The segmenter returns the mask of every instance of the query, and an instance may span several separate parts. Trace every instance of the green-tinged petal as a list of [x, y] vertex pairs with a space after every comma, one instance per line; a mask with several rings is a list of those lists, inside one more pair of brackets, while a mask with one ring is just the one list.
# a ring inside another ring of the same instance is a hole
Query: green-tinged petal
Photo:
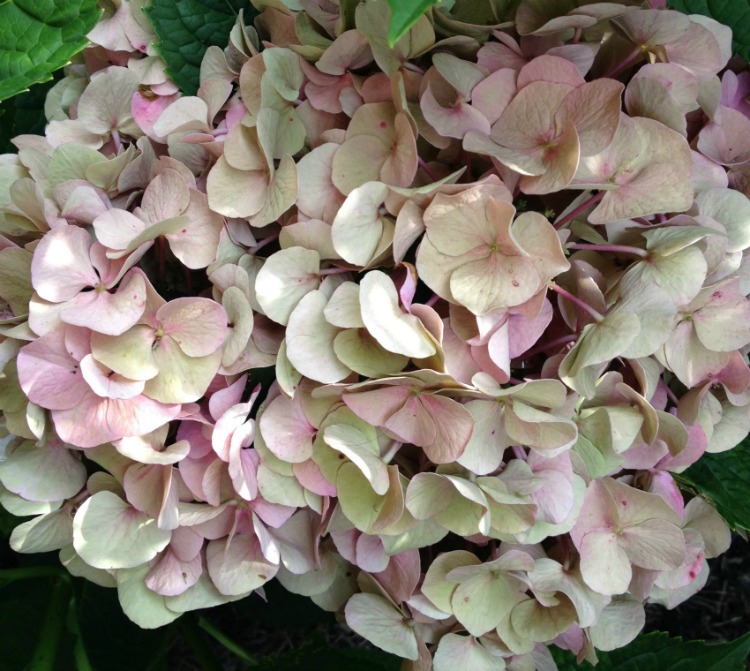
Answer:
[[377, 595], [360, 593], [353, 596], [349, 599], [345, 609], [346, 622], [353, 630], [381, 649], [406, 659], [416, 660], [418, 656], [417, 638], [413, 627], [405, 621], [404, 615], [385, 599]]
[[88, 563], [96, 568], [109, 569], [134, 568], [151, 560], [168, 544], [171, 537], [171, 531], [159, 529], [156, 520], [143, 513], [137, 511], [115, 494], [108, 491], [100, 491], [85, 501], [77, 511], [73, 521], [74, 546], [79, 555]]
[[153, 629], [167, 625], [179, 617], [179, 613], [167, 608], [164, 597], [148, 589], [145, 583], [145, 579], [150, 569], [148, 565], [127, 569], [122, 569], [117, 572], [117, 586], [118, 598], [123, 611], [129, 619], [143, 629]]

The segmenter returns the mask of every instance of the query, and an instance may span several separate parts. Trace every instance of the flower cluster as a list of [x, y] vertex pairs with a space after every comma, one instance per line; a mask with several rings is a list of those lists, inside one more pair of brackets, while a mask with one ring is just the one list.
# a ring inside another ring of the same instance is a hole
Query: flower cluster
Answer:
[[16, 137], [17, 154], [0, 156], [0, 502], [13, 513], [33, 517], [14, 530], [11, 545], [20, 552], [57, 551], [71, 573], [117, 589], [124, 612], [142, 627], [161, 627], [182, 613], [246, 597], [272, 579], [330, 611], [341, 611], [351, 629], [404, 660], [404, 671], [546, 671], [556, 668], [547, 646], [553, 643], [587, 659], [630, 642], [644, 625], [644, 602], [675, 606], [705, 585], [708, 559], [728, 549], [729, 529], [700, 496], [685, 501], [674, 477], [703, 455], [734, 448], [750, 431], [750, 105], [750, 75], [731, 56], [731, 30], [709, 19], [638, 4], [524, 1], [507, 17], [495, 1], [461, 0], [423, 16], [393, 48], [388, 46], [386, 0], [347, 1], [303, 0], [298, 12], [275, 0], [259, 0], [255, 29], [238, 21], [226, 49], [207, 49], [197, 95], [182, 95], [166, 76], [138, 2], [122, 0], [90, 36], [94, 43], [48, 95], [46, 135]]

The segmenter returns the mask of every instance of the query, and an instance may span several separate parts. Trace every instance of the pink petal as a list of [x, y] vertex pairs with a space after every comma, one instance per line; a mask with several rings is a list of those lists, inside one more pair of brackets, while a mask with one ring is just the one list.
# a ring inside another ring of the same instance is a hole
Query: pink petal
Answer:
[[180, 560], [169, 546], [162, 554], [158, 561], [151, 569], [145, 579], [145, 584], [151, 591], [164, 596], [175, 596], [181, 594], [197, 582], [203, 571], [201, 558], [198, 556], [188, 561]]
[[82, 448], [92, 447], [128, 436], [142, 435], [150, 432], [172, 420], [179, 412], [181, 406], [162, 404], [142, 395], [129, 399], [104, 399], [97, 396], [87, 388], [84, 393], [76, 398], [74, 407], [52, 411], [52, 417], [57, 433], [63, 441]]
[[264, 440], [269, 450], [280, 459], [292, 463], [301, 463], [309, 459], [313, 452], [313, 439], [317, 431], [309, 422], [303, 412], [300, 403], [280, 394], [268, 406], [259, 419], [259, 427]]
[[97, 217], [93, 222], [97, 240], [105, 246], [113, 250], [125, 250], [130, 243], [148, 228], [148, 224], [131, 213], [124, 210], [114, 208]]
[[95, 394], [103, 398], [122, 399], [130, 399], [142, 393], [145, 385], [144, 381], [133, 381], [118, 375], [95, 360], [92, 355], [88, 354], [80, 361], [80, 369], [84, 379]]
[[65, 410], [77, 406], [80, 396], [90, 393], [79, 368], [78, 361], [71, 353], [65, 344], [65, 330], [54, 330], [46, 335], [20, 349], [17, 358], [17, 367], [20, 386], [30, 400], [44, 408], [56, 410]]
[[96, 291], [80, 293], [64, 305], [60, 312], [60, 320], [72, 325], [89, 328], [94, 331], [108, 335], [120, 335], [136, 324], [143, 314], [146, 304], [146, 285], [142, 275], [132, 271], [125, 278], [114, 294], [104, 291]]
[[223, 344], [227, 328], [226, 314], [221, 304], [209, 299], [208, 298], [178, 298], [162, 306], [156, 313], [157, 320], [168, 335], [179, 344], [181, 350], [190, 357], [201, 357], [210, 355], [218, 349]]
[[100, 281], [92, 265], [89, 256], [92, 239], [85, 230], [76, 226], [66, 226], [49, 231], [41, 240], [35, 251], [31, 264], [32, 284], [41, 298], [54, 302], [61, 302], [72, 298], [85, 287], [95, 287]]

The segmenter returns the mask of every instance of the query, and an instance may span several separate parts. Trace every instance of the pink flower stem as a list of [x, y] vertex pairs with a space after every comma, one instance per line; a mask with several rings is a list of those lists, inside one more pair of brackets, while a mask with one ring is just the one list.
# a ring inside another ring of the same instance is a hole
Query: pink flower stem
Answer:
[[557, 293], [571, 302], [592, 316], [597, 322], [601, 322], [605, 318], [598, 311], [577, 297], [573, 295], [555, 283], [550, 281], [548, 288]]
[[674, 404], [676, 407], [679, 403], [679, 400], [674, 392], [666, 385], [665, 386], [666, 392], [668, 397]]
[[514, 456], [518, 459], [525, 461], [528, 457], [522, 447], [518, 445], [514, 445], [511, 449], [512, 449]]
[[111, 136], [113, 141], [115, 152], [115, 154], [119, 154], [120, 148], [121, 150], [122, 145], [119, 133], [116, 129], [112, 129]]
[[666, 215], [664, 214], [658, 214], [658, 217], [659, 223], [665, 223], [668, 219]]
[[256, 244], [252, 249], [253, 254], [257, 253], [257, 251], [278, 239], [280, 233], [275, 233], [263, 239]]
[[599, 191], [598, 193], [592, 196], [570, 212], [557, 222], [554, 226], [558, 230], [574, 219], [580, 214], [599, 202], [604, 196], [606, 192], [604, 191]]
[[350, 272], [350, 269], [346, 268], [332, 267], [319, 271], [318, 275], [321, 276], [335, 275]]
[[438, 294], [433, 294], [431, 298], [425, 303], [426, 306], [433, 307], [441, 298]]
[[643, 57], [643, 53], [642, 48], [638, 47], [624, 59], [612, 67], [608, 72], [602, 76], [606, 78], [615, 78], [634, 64], [641, 58]]
[[562, 336], [552, 341], [543, 343], [534, 347], [523, 354], [524, 358], [532, 356], [538, 353], [558, 347], [558, 346], [567, 344], [574, 341], [578, 338], [578, 334], [570, 334], [568, 335]]
[[630, 246], [622, 245], [605, 245], [581, 243], [567, 244], [568, 249], [579, 250], [587, 250], [617, 253], [622, 253], [633, 254], [642, 258], [648, 257], [648, 252], [642, 249]]
[[421, 168], [432, 182], [437, 182], [438, 179], [432, 170], [422, 158], [418, 156], [417, 159], [419, 167]]
[[572, 43], [574, 44], [578, 44], [582, 35], [582, 29], [580, 28], [576, 28], [572, 39]]
[[409, 70], [418, 74], [425, 75], [425, 70], [417, 65], [408, 61], [402, 62], [402, 67], [407, 70]]

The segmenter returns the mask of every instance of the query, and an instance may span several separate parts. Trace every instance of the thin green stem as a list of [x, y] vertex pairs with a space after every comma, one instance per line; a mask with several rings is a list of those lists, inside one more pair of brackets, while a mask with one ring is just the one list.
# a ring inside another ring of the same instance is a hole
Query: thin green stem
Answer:
[[251, 666], [258, 666], [260, 661], [241, 646], [231, 639], [224, 633], [203, 616], [198, 616], [198, 626], [202, 629], [228, 650]]
[[204, 671], [222, 671], [221, 665], [201, 633], [193, 615], [186, 615], [178, 620], [178, 625], [183, 635], [184, 641], [188, 644], [195, 656], [196, 660]]
[[623, 253], [632, 254], [644, 258], [648, 256], [648, 251], [636, 247], [624, 245], [620, 245], [577, 243], [567, 245], [568, 249], [579, 250], [587, 250], [617, 253]]

